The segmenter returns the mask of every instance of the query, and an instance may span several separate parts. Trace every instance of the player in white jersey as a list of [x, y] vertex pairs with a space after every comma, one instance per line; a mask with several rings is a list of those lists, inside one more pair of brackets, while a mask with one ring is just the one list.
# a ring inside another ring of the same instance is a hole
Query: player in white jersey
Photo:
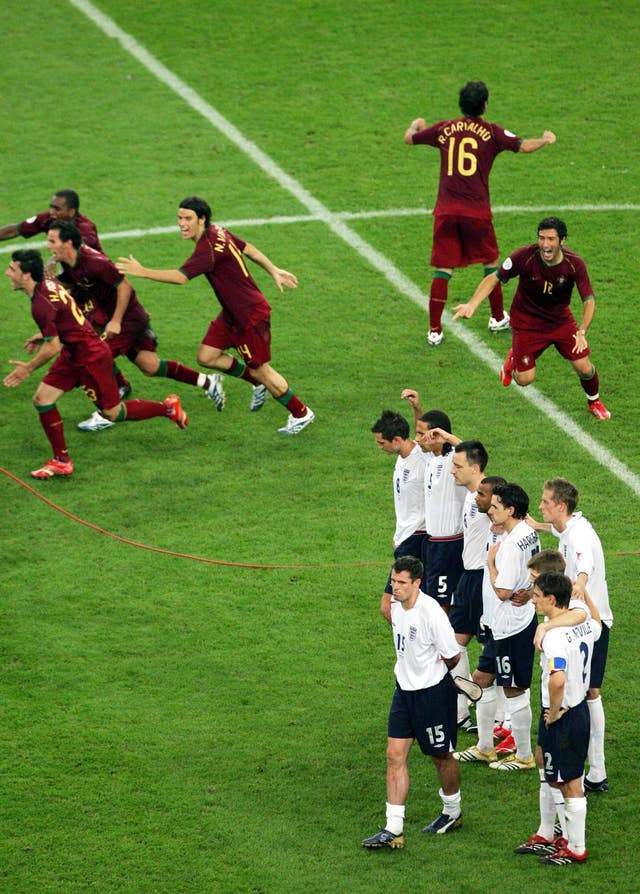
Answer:
[[[589, 713], [586, 700], [591, 662], [595, 641], [599, 638], [601, 626], [596, 606], [587, 597], [587, 603], [592, 612], [580, 623], [571, 627], [557, 627], [546, 632], [542, 641], [541, 715], [538, 732], [539, 759], [543, 766], [545, 779], [549, 786], [562, 792], [566, 817], [567, 839], [552, 840], [556, 806], [542, 785], [540, 800], [540, 826], [538, 832], [517, 849], [515, 853], [538, 853], [541, 863], [560, 865], [586, 862], [585, 827], [587, 804], [582, 781], [589, 740]], [[565, 614], [571, 604], [572, 582], [566, 575], [547, 571], [537, 577], [533, 589], [533, 601], [538, 612], [553, 620]]]
[[[486, 543], [491, 523], [487, 514], [480, 511], [476, 501], [477, 489], [484, 476], [484, 470], [488, 462], [488, 453], [480, 441], [471, 440], [461, 442], [455, 446], [452, 459], [452, 476], [459, 489], [466, 492], [463, 507], [463, 571], [454, 590], [449, 616], [462, 654], [455, 673], [467, 679], [470, 675], [467, 647], [474, 635], [480, 642], [484, 640], [480, 627], [483, 606], [482, 586], [486, 554]], [[468, 699], [461, 693], [458, 697], [458, 725], [470, 732], [477, 732], [477, 727], [473, 724], [464, 725], [470, 716]]]
[[564, 478], [555, 478], [545, 481], [539, 508], [546, 524], [532, 523], [537, 529], [549, 531], [559, 538], [559, 549], [566, 561], [566, 574], [573, 580], [574, 596], [583, 597], [586, 591], [597, 607], [602, 623], [602, 633], [596, 644], [591, 667], [591, 675], [587, 699], [591, 723], [591, 729], [588, 759], [589, 769], [585, 782], [586, 791], [605, 792], [610, 789], [606, 771], [604, 743], [605, 731], [605, 717], [601, 694], [601, 690], [606, 664], [610, 632], [614, 620], [609, 599], [603, 550], [599, 537], [587, 519], [577, 510], [579, 492], [573, 484]]
[[[396, 523], [392, 546], [395, 559], [408, 554], [421, 558], [425, 535], [424, 478], [426, 456], [417, 443], [410, 438], [409, 422], [402, 415], [391, 410], [385, 410], [371, 428], [379, 449], [384, 452], [397, 457], [393, 474], [393, 488]], [[390, 622], [391, 580], [390, 575], [381, 598], [380, 609], [384, 617]]]
[[463, 569], [462, 559], [463, 539], [462, 515], [465, 493], [457, 488], [451, 474], [453, 459], [453, 448], [462, 440], [451, 433], [451, 423], [447, 414], [440, 410], [433, 409], [423, 413], [420, 406], [418, 392], [411, 389], [403, 389], [401, 398], [407, 399], [413, 407], [417, 442], [428, 456], [425, 474], [425, 518], [427, 533], [422, 557], [425, 568], [424, 591], [437, 600], [444, 609], [448, 611], [454, 590]]
[[427, 833], [444, 834], [460, 827], [462, 823], [459, 767], [452, 757], [456, 741], [456, 688], [448, 671], [458, 663], [459, 651], [453, 630], [445, 613], [420, 587], [424, 570], [421, 561], [413, 557], [401, 557], [392, 566], [392, 631], [396, 657], [395, 669], [396, 687], [389, 714], [387, 752], [387, 799], [385, 828], [362, 842], [363, 847], [372, 849], [404, 847], [403, 831], [406, 799], [409, 787], [408, 754], [415, 739], [424, 754], [430, 756], [438, 775], [443, 810], [436, 819], [422, 830]]

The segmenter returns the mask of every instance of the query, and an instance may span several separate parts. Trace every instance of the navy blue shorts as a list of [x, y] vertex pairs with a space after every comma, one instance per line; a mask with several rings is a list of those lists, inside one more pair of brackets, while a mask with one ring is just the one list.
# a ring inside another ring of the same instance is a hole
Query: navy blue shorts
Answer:
[[[426, 536], [425, 532], [411, 534], [394, 549], [394, 560], [406, 556], [412, 556], [419, 559], [422, 557], [423, 542]], [[392, 595], [391, 578], [391, 574], [389, 574], [386, 586], [384, 592]]]
[[438, 540], [428, 536], [424, 539], [422, 560], [425, 567], [425, 580], [421, 589], [426, 593], [434, 598], [443, 606], [451, 605], [452, 596], [464, 568], [462, 560], [463, 536], [453, 539]]
[[538, 624], [537, 617], [534, 615], [529, 625], [521, 632], [512, 636], [496, 641], [492, 634], [488, 637], [478, 663], [478, 669], [482, 672], [495, 675], [497, 685], [504, 687], [511, 687], [523, 689], [528, 689], [531, 684], [535, 649], [534, 651], [533, 638]]
[[476, 570], [464, 570], [455, 589], [449, 614], [449, 620], [455, 632], [474, 635], [479, 638], [480, 631], [480, 620], [483, 608], [482, 593], [482, 586], [484, 573], [482, 569]]
[[600, 689], [603, 682], [608, 652], [610, 632], [610, 628], [603, 622], [601, 626], [601, 634], [598, 640], [594, 644], [590, 673], [590, 677], [589, 688], [595, 688]]
[[457, 739], [457, 690], [449, 672], [439, 684], [425, 689], [412, 691], [402, 690], [397, 684], [394, 694], [388, 718], [388, 734], [389, 738], [412, 739], [417, 740], [421, 750], [426, 755], [440, 756], [455, 750]]
[[542, 749], [545, 780], [549, 782], [567, 782], [581, 777], [584, 771], [584, 766], [587, 756], [590, 732], [590, 717], [586, 698], [582, 703], [570, 709], [557, 721], [547, 728], [544, 722], [544, 712], [541, 712], [538, 730], [538, 743]]

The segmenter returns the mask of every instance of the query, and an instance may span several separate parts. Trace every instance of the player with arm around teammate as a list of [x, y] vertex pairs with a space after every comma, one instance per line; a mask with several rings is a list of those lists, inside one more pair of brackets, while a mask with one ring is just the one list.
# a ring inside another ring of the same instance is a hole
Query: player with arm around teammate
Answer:
[[[572, 364], [588, 401], [588, 410], [599, 420], [609, 419], [611, 414], [599, 398], [599, 375], [590, 359], [591, 350], [586, 337], [595, 313], [595, 299], [585, 263], [577, 254], [565, 247], [567, 232], [566, 224], [557, 217], [547, 217], [538, 224], [538, 242], [516, 250], [503, 262], [498, 271], [488, 274], [481, 282], [468, 302], [457, 306], [453, 319], [470, 318], [483, 300], [490, 294], [496, 283], [519, 277], [511, 309], [512, 346], [500, 371], [501, 384], [508, 386], [513, 378], [519, 386], [525, 387], [535, 380], [537, 359], [552, 344], [563, 358]], [[582, 302], [582, 316], [578, 326], [570, 308], [571, 295], [575, 284]]]
[[[161, 359], [157, 352], [157, 339], [150, 326], [150, 318], [131, 285], [106, 255], [82, 243], [80, 233], [73, 224], [65, 221], [57, 221], [52, 224], [47, 234], [47, 247], [62, 268], [58, 278], [71, 292], [109, 348], [114, 358], [124, 355], [148, 377], [165, 377], [201, 388], [208, 394], [212, 386], [212, 376], [205, 375], [174, 360]], [[98, 431], [113, 426], [113, 422], [96, 412], [88, 419], [78, 424], [81, 431]]]
[[545, 524], [530, 522], [538, 529], [549, 531], [559, 539], [558, 548], [566, 562], [566, 573], [573, 582], [573, 595], [578, 598], [584, 598], [587, 592], [597, 607], [601, 620], [601, 634], [596, 642], [592, 658], [587, 702], [591, 720], [588, 758], [589, 770], [584, 782], [587, 791], [603, 793], [609, 790], [605, 759], [605, 716], [601, 692], [606, 667], [610, 635], [613, 619], [609, 597], [604, 554], [600, 538], [591, 524], [581, 512], [577, 510], [579, 495], [578, 488], [565, 478], [557, 477], [544, 482], [540, 506]]
[[387, 761], [387, 799], [385, 828], [362, 842], [363, 847], [372, 849], [404, 847], [403, 831], [406, 799], [409, 788], [408, 755], [413, 743], [416, 739], [422, 752], [430, 757], [436, 769], [440, 786], [442, 813], [422, 831], [431, 834], [444, 834], [459, 828], [462, 824], [459, 768], [452, 756], [456, 740], [456, 688], [449, 672], [459, 661], [459, 652], [454, 633], [445, 613], [420, 587], [424, 568], [416, 557], [402, 557], [394, 562], [392, 573], [393, 600], [392, 605], [392, 632], [396, 656], [395, 673], [396, 685], [388, 720]]
[[52, 224], [59, 221], [68, 221], [74, 224], [80, 232], [83, 242], [99, 251], [102, 250], [95, 223], [87, 217], [79, 213], [80, 200], [77, 192], [69, 189], [64, 189], [56, 192], [52, 197], [48, 210], [39, 213], [17, 224], [11, 224], [0, 227], [0, 242], [20, 236], [27, 239], [42, 233], [47, 233]]
[[[574, 627], [559, 627], [546, 632], [542, 642], [541, 714], [538, 731], [538, 747], [546, 781], [552, 788], [560, 788], [564, 799], [568, 841], [552, 842], [555, 805], [553, 799], [540, 799], [541, 825], [535, 838], [539, 839], [539, 861], [544, 864], [561, 865], [586, 862], [585, 828], [587, 807], [582, 781], [589, 740], [589, 714], [586, 697], [594, 645], [601, 631], [597, 610], [591, 602], [590, 609], [596, 613]], [[550, 572], [539, 575], [533, 587], [533, 601], [538, 612], [552, 619], [565, 612], [569, 605], [572, 592], [572, 581], [564, 575]]]
[[[410, 438], [409, 424], [403, 415], [387, 409], [370, 429], [374, 434], [378, 448], [383, 452], [397, 456], [393, 474], [393, 488], [396, 523], [392, 545], [395, 559], [405, 555], [421, 556], [425, 532], [424, 485], [425, 455], [417, 443]], [[390, 604], [392, 591], [390, 575], [381, 598], [380, 609], [386, 620], [391, 622]]]
[[17, 387], [36, 370], [55, 358], [36, 390], [33, 400], [44, 431], [53, 449], [53, 458], [31, 473], [32, 477], [42, 479], [73, 475], [74, 467], [67, 449], [62, 419], [56, 405], [57, 400], [65, 393], [79, 386], [108, 418], [118, 422], [126, 420], [136, 421], [161, 416], [170, 418], [182, 429], [187, 428], [188, 418], [177, 396], [171, 395], [163, 402], [136, 400], [122, 402], [112, 370], [113, 363], [111, 353], [82, 313], [70, 294], [56, 281], [45, 277], [42, 257], [39, 251], [25, 249], [13, 252], [7, 273], [13, 289], [22, 291], [30, 298], [32, 315], [41, 333], [39, 342], [30, 339], [27, 345], [33, 356], [29, 362], [10, 360], [15, 369], [3, 379], [5, 387]]
[[[271, 366], [270, 306], [250, 274], [245, 262], [246, 257], [270, 274], [281, 293], [284, 287], [295, 288], [298, 282], [295, 275], [274, 265], [269, 258], [252, 245], [211, 222], [211, 209], [205, 200], [194, 195], [182, 200], [178, 211], [178, 223], [182, 237], [195, 243], [195, 250], [179, 269], [165, 270], [146, 268], [133, 257], [119, 259], [118, 268], [124, 274], [181, 286], [197, 276], [204, 275], [214, 292], [223, 310], [210, 325], [199, 349], [197, 358], [200, 365], [225, 372], [233, 377], [243, 379], [253, 386], [251, 411], [262, 408], [267, 391], [290, 412], [286, 425], [277, 430], [284, 435], [296, 435], [315, 420], [315, 414], [294, 393], [283, 376]], [[223, 408], [226, 399], [219, 379], [216, 401], [219, 410]], [[227, 351], [233, 347], [239, 356], [235, 357]]]
[[[469, 82], [460, 90], [459, 105], [463, 117], [438, 122], [428, 127], [424, 118], [416, 118], [405, 131], [404, 142], [410, 145], [420, 144], [432, 146], [440, 151], [440, 174], [438, 195], [435, 207], [431, 264], [435, 269], [430, 289], [428, 345], [438, 346], [443, 338], [441, 319], [448, 294], [448, 284], [455, 268], [463, 268], [471, 264], [483, 263], [485, 275], [493, 273], [498, 267], [499, 252], [493, 225], [489, 191], [489, 176], [496, 157], [500, 152], [531, 153], [556, 141], [555, 135], [547, 129], [541, 138], [523, 139], [495, 124], [485, 121], [483, 116], [488, 106], [489, 91], [482, 81]], [[501, 284], [496, 280], [490, 294], [491, 311], [489, 330], [498, 331], [509, 328], [509, 317], [504, 311]]]

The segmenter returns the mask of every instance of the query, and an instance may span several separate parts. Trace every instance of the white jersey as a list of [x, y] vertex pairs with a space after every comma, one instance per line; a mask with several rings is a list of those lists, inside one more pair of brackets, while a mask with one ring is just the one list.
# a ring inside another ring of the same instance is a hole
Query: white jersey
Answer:
[[428, 456], [425, 473], [424, 489], [426, 529], [430, 537], [450, 537], [461, 534], [463, 530], [462, 515], [466, 489], [457, 485], [451, 471], [453, 462], [454, 450], [452, 449], [446, 454], [436, 455], [432, 453]]
[[567, 576], [575, 580], [580, 572], [588, 574], [587, 592], [598, 609], [602, 622], [611, 627], [613, 623], [613, 616], [610, 608], [603, 550], [599, 537], [588, 520], [579, 512], [575, 512], [570, 518], [564, 531], [560, 532], [552, 527], [552, 533], [559, 538], [559, 549], [565, 559]]
[[[495, 562], [498, 573], [495, 583], [495, 588], [513, 591], [530, 588], [530, 574], [527, 564], [530, 558], [540, 550], [540, 543], [537, 532], [523, 520], [519, 522], [503, 540], [497, 553]], [[498, 640], [517, 634], [527, 627], [535, 613], [534, 606], [530, 600], [522, 606], [517, 606], [508, 598], [504, 600], [499, 600], [495, 608], [491, 625], [494, 639]]]
[[444, 610], [433, 598], [420, 591], [414, 607], [407, 610], [398, 601], [392, 601], [391, 608], [392, 632], [397, 658], [394, 670], [397, 681], [401, 689], [414, 691], [431, 687], [438, 684], [445, 676], [448, 670], [443, 658], [452, 658], [460, 652], [453, 629]]
[[476, 491], [471, 492], [467, 490], [463, 507], [463, 526], [464, 540], [462, 557], [465, 570], [479, 570], [483, 568], [486, 561], [487, 543], [487, 536], [490, 530], [491, 523], [488, 514], [479, 511], [476, 501]]
[[[543, 709], [550, 707], [549, 686], [550, 677], [554, 672], [563, 671], [565, 675], [565, 683], [562, 701], [562, 708], [572, 708], [582, 703], [586, 697], [589, 685], [591, 663], [594, 643], [600, 636], [601, 628], [600, 624], [590, 617], [587, 609], [587, 620], [573, 627], [559, 627], [547, 631], [542, 642], [541, 665], [542, 669], [541, 684], [541, 700]], [[579, 607], [586, 610], [584, 603], [572, 599], [569, 608]]]
[[487, 562], [487, 555], [490, 548], [497, 543], [501, 543], [505, 539], [506, 535], [505, 531], [498, 533], [492, 531], [490, 527], [485, 541], [482, 592], [483, 606], [482, 617], [482, 621], [485, 626], [492, 628], [493, 618], [496, 606], [499, 604], [499, 600], [491, 582]]
[[424, 478], [426, 463], [426, 456], [417, 443], [406, 459], [398, 454], [393, 475], [393, 483], [396, 524], [394, 536], [394, 546], [398, 547], [403, 541], [416, 532], [425, 530]]

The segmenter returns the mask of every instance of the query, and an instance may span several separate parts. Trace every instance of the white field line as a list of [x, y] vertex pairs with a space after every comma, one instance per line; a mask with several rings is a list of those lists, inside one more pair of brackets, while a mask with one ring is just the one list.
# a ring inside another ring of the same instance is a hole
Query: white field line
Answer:
[[[244, 218], [233, 220], [221, 220], [217, 222], [227, 228], [235, 228], [260, 227], [268, 225], [286, 225], [313, 222], [326, 222], [326, 217], [315, 214], [303, 214], [299, 215], [278, 215], [267, 218]], [[347, 211], [331, 213], [334, 220], [343, 221], [416, 216], [427, 216], [432, 214], [432, 208], [407, 208], [403, 209], [377, 209], [353, 212]], [[99, 233], [101, 242], [117, 239], [134, 239], [157, 235], [178, 234], [177, 223], [169, 226], [146, 228], [141, 228]], [[576, 205], [554, 206], [553, 211], [600, 212], [640, 212], [640, 205], [626, 204], [602, 204], [600, 205]], [[549, 210], [547, 206], [494, 206], [492, 210], [496, 213], [543, 213]], [[13, 242], [9, 245], [0, 246], [0, 254], [9, 254], [19, 246]], [[28, 243], [29, 248], [43, 248], [46, 244], [44, 240], [35, 240]]]
[[[324, 222], [332, 232], [345, 242], [388, 280], [394, 287], [421, 307], [427, 309], [428, 297], [387, 258], [346, 225], [344, 217], [334, 213], [280, 167], [256, 145], [183, 81], [167, 68], [130, 35], [87, 0], [69, 0], [69, 2], [97, 25], [104, 34], [119, 41], [125, 51], [135, 58], [150, 72], [250, 158], [258, 167], [298, 200], [313, 219]], [[640, 498], [640, 478], [633, 473], [610, 451], [601, 445], [534, 387], [518, 389], [519, 393], [552, 421], [565, 436], [569, 435], [591, 455], [595, 461], [607, 468]], [[451, 324], [450, 314], [444, 314], [450, 333], [461, 340], [471, 351], [497, 374], [501, 360], [483, 342], [459, 324]], [[636, 210], [636, 206], [622, 206], [615, 210]], [[597, 210], [598, 206], [581, 206], [585, 210]], [[429, 213], [420, 208], [418, 214]]]

